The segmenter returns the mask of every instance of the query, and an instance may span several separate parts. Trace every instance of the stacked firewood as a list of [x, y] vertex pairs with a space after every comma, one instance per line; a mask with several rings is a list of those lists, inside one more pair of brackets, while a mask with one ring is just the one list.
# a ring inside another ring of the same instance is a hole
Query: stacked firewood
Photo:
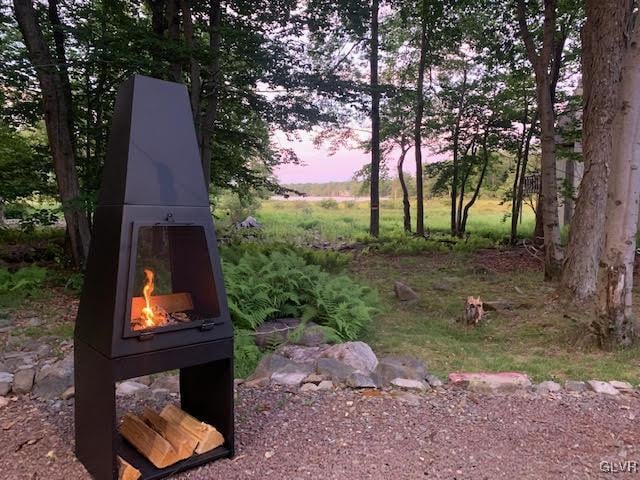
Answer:
[[[221, 446], [224, 442], [223, 436], [212, 426], [198, 420], [172, 404], [167, 404], [160, 413], [146, 407], [140, 416], [129, 413], [125, 414], [119, 429], [121, 435], [154, 465], [158, 468], [164, 468], [187, 458], [195, 454], [202, 454]], [[136, 478], [128, 468], [123, 468], [121, 463], [120, 476], [132, 480]], [[127, 477], [122, 476], [127, 470], [131, 476]]]

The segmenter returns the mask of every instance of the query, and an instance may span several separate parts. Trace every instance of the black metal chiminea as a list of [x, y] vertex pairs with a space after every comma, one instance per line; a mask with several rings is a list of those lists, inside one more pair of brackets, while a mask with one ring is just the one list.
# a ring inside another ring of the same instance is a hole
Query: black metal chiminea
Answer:
[[[203, 176], [187, 90], [183, 85], [135, 75], [122, 85], [117, 97], [82, 295], [75, 329], [75, 424], [77, 456], [96, 479], [117, 479], [117, 455], [123, 458], [141, 471], [143, 479], [161, 478], [221, 457], [232, 457], [234, 448], [233, 407], [233, 334], [206, 187]], [[119, 436], [116, 425], [115, 382], [174, 369], [180, 369], [181, 409], [214, 427], [225, 437], [225, 445], [206, 453], [191, 457], [164, 469], [157, 469]]]

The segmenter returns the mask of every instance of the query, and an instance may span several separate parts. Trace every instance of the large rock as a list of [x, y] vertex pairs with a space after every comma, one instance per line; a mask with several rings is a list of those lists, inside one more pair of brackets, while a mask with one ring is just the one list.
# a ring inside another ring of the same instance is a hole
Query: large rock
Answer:
[[323, 352], [323, 357], [335, 359], [363, 373], [373, 372], [376, 368], [378, 364], [378, 359], [368, 344], [358, 341], [332, 345]]
[[263, 356], [255, 370], [247, 379], [248, 382], [263, 378], [270, 378], [274, 372], [294, 362], [289, 359], [279, 354], [268, 354]]
[[15, 372], [14, 376], [12, 389], [13, 393], [18, 394], [25, 394], [31, 392], [33, 388], [35, 373], [35, 369], [28, 367], [27, 368], [23, 368]]
[[595, 392], [601, 394], [611, 395], [612, 396], [619, 395], [620, 392], [612, 385], [610, 383], [601, 381], [591, 380], [587, 382], [590, 389]]
[[282, 345], [276, 352], [276, 354], [280, 355], [290, 360], [301, 363], [314, 363], [318, 361], [330, 347], [329, 345], [322, 344], [324, 345], [312, 346], [290, 345]]
[[427, 384], [423, 381], [418, 380], [403, 378], [395, 378], [390, 381], [392, 386], [406, 390], [423, 391], [427, 390]]
[[333, 358], [320, 358], [317, 363], [317, 373], [328, 377], [335, 382], [340, 383], [344, 383], [346, 380], [355, 370], [354, 368]]
[[130, 380], [121, 382], [116, 389], [116, 395], [121, 397], [125, 397], [134, 395], [138, 395], [146, 392], [149, 390], [149, 386]]
[[37, 362], [37, 354], [34, 352], [10, 352], [5, 354], [3, 362], [5, 366], [6, 371], [13, 372], [21, 368], [34, 367]]
[[315, 346], [323, 344], [328, 340], [324, 329], [313, 322], [307, 322], [303, 324], [299, 319], [293, 318], [282, 318], [263, 323], [255, 332], [255, 341], [256, 345], [262, 348], [267, 348], [276, 346], [287, 343], [309, 346]]
[[626, 393], [632, 392], [634, 389], [632, 385], [628, 382], [624, 381], [618, 381], [614, 380], [609, 382], [609, 384], [621, 392]]
[[369, 388], [376, 388], [377, 386], [375, 382], [370, 375], [365, 374], [357, 371], [355, 371], [349, 375], [346, 380], [346, 385], [352, 388], [358, 389]]
[[[150, 390], [166, 390], [171, 393], [178, 393], [180, 389], [179, 378], [177, 374], [169, 374], [160, 376], [154, 379], [150, 386]], [[143, 384], [145, 382], [137, 382]]]
[[271, 381], [276, 384], [291, 386], [296, 386], [301, 384], [314, 370], [313, 364], [301, 364], [292, 362], [280, 369], [279, 369], [271, 375]]
[[8, 372], [0, 372], [0, 397], [7, 395], [11, 391], [14, 375]]
[[406, 378], [421, 381], [425, 379], [427, 375], [427, 370], [424, 362], [415, 358], [407, 357], [390, 356], [380, 359], [375, 371], [383, 385], [389, 384], [395, 378]]
[[61, 360], [48, 365], [44, 365], [38, 372], [35, 379], [34, 395], [39, 398], [49, 400], [58, 399], [66, 389], [73, 385], [73, 355], [71, 354]]
[[449, 374], [449, 380], [451, 384], [465, 387], [472, 391], [487, 392], [509, 392], [525, 388], [531, 387], [531, 382], [527, 375], [516, 372], [511, 372], [489, 373], [484, 372], [478, 373], [459, 372]]
[[441, 379], [435, 375], [431, 374], [426, 374], [425, 379], [431, 387], [435, 388], [444, 386], [443, 385], [443, 383]]
[[404, 283], [395, 280], [394, 285], [394, 291], [396, 296], [399, 300], [405, 302], [418, 300], [418, 296], [416, 292]]
[[584, 392], [589, 389], [586, 383], [587, 382], [581, 381], [567, 380], [564, 385], [565, 390], [569, 392]]
[[538, 384], [535, 388], [536, 392], [541, 393], [553, 393], [558, 392], [562, 390], [562, 386], [554, 381], [545, 381]]

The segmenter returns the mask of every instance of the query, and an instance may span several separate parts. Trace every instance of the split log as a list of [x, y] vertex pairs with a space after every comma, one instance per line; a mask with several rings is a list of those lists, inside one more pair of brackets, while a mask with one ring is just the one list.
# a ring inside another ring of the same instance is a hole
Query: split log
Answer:
[[138, 480], [141, 476], [141, 472], [119, 456], [117, 457], [118, 463], [118, 480]]
[[159, 415], [172, 423], [180, 425], [198, 439], [198, 444], [195, 451], [198, 454], [202, 454], [220, 446], [224, 443], [224, 437], [214, 427], [198, 420], [172, 404], [167, 404]]
[[124, 416], [120, 429], [120, 433], [128, 441], [157, 468], [164, 468], [180, 460], [176, 451], [170, 443], [138, 417], [132, 414], [128, 413]]
[[[190, 293], [172, 293], [174, 294], [160, 295], [155, 295], [150, 298], [150, 302], [153, 308], [155, 305], [160, 307], [169, 314], [193, 310], [193, 300]], [[131, 318], [136, 319], [140, 318], [142, 309], [146, 305], [144, 297], [132, 297], [131, 314]]]
[[168, 420], [149, 408], [145, 408], [142, 416], [145, 422], [170, 443], [177, 453], [179, 459], [181, 460], [192, 456], [199, 442], [197, 437], [181, 426]]

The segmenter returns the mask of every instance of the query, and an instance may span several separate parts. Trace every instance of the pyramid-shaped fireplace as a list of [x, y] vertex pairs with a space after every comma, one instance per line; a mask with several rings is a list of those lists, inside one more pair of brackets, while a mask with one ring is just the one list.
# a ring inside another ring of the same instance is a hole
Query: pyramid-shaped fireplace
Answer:
[[[183, 85], [135, 75], [122, 85], [117, 97], [84, 284], [75, 331], [76, 454], [93, 476], [99, 479], [118, 478], [118, 456], [138, 469], [144, 479], [159, 478], [233, 453], [233, 332], [227, 305], [208, 196], [203, 176], [187, 91]], [[165, 468], [157, 468], [118, 434], [115, 400], [115, 383], [125, 379], [172, 370], [180, 369], [181, 409], [195, 419], [215, 428], [224, 437], [224, 444], [216, 449], [190, 457]]]

